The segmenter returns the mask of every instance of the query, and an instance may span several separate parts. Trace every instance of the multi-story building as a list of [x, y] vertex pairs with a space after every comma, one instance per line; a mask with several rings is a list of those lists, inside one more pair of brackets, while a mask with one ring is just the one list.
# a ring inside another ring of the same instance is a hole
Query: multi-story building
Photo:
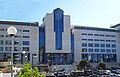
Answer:
[[43, 19], [43, 23], [40, 27], [39, 29], [40, 37], [39, 36], [40, 42], [39, 40], [40, 48], [40, 54], [39, 52], [40, 58], [40, 62], [56, 64], [56, 65], [67, 64], [71, 64], [74, 62], [78, 64], [82, 59], [85, 59], [92, 63], [97, 63], [102, 62], [100, 61], [107, 62], [120, 63], [120, 59], [119, 61], [120, 55], [120, 39], [119, 41], [120, 33], [120, 26], [119, 24], [111, 27], [112, 28], [101, 28], [93, 27], [79, 26], [73, 25], [73, 28], [70, 28], [71, 24], [70, 23], [70, 16], [68, 15], [64, 15], [64, 11], [58, 8], [54, 10], [52, 14], [51, 13], [47, 13], [45, 17]]
[[[30, 61], [31, 64], [33, 60], [34, 63], [37, 63], [38, 62], [38, 58], [34, 59], [33, 58], [33, 54], [34, 54], [38, 55], [39, 47], [39, 27], [37, 22], [26, 22], [10, 21], [0, 21], [0, 59], [6, 58], [12, 56], [10, 55], [12, 50], [11, 51], [12, 43], [12, 38], [8, 35], [7, 31], [8, 27], [12, 26], [16, 27], [17, 31], [17, 33], [14, 38], [14, 43], [13, 41], [14, 45], [13, 54], [14, 63], [23, 63], [26, 59], [26, 61]], [[26, 53], [24, 54], [21, 52], [25, 51]]]
[[68, 15], [64, 15], [63, 9], [62, 11], [60, 8], [58, 8], [54, 10], [52, 14], [51, 13], [47, 13], [43, 19], [43, 23], [41, 27], [40, 28], [40, 52], [43, 53], [44, 57], [40, 60], [44, 60], [45, 63], [49, 63], [57, 65], [66, 64], [70, 64], [72, 63], [71, 50], [71, 39], [70, 24], [70, 16]]
[[120, 35], [120, 30], [116, 29], [113, 29], [109, 28], [110, 29], [104, 28], [90, 27], [80, 26], [74, 26], [73, 30], [74, 38], [74, 61], [78, 63], [83, 59], [87, 59], [89, 62], [93, 63], [97, 63], [102, 61], [105, 62], [115, 62], [120, 63], [120, 59], [119, 61], [120, 55], [119, 49], [120, 45], [120, 42], [119, 37], [120, 37], [119, 33]]

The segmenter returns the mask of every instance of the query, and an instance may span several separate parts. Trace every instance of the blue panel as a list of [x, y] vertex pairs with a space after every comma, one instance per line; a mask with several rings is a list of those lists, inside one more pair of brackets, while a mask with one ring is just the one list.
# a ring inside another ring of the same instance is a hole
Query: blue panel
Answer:
[[44, 27], [39, 27], [39, 46], [40, 48], [44, 47], [45, 42], [44, 39], [45, 39], [44, 36], [45, 38]]
[[55, 36], [56, 40], [55, 38], [56, 48], [56, 50], [61, 50], [62, 48], [62, 32], [64, 32], [64, 20], [63, 15], [64, 17], [63, 12], [61, 9], [57, 8], [58, 9], [55, 9], [53, 13], [54, 13], [54, 28]]
[[29, 41], [23, 41], [23, 45], [29, 45]]

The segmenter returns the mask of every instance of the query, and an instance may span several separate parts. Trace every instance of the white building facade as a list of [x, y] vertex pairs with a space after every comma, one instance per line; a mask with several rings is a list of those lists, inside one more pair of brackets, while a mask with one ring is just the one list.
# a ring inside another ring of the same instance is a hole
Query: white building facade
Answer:
[[[39, 27], [37, 22], [31, 23], [33, 22], [26, 22], [10, 21], [0, 21], [0, 60], [2, 60], [6, 59], [11, 56], [11, 54], [10, 56], [12, 49], [11, 51], [12, 43], [12, 38], [8, 35], [7, 30], [8, 27], [12, 26], [16, 27], [17, 31], [17, 33], [14, 38], [14, 43], [13, 58], [15, 64], [20, 63], [18, 64], [23, 63], [26, 61], [27, 63], [27, 61], [31, 63], [32, 65], [32, 61], [33, 61], [35, 65], [38, 61], [38, 58], [37, 58], [33, 60], [33, 55], [35, 55], [33, 54], [38, 55], [39, 47]], [[26, 53], [24, 54], [21, 52], [25, 51]]]
[[120, 41], [119, 37], [120, 37], [119, 35], [120, 31], [118, 29], [114, 29], [100, 28], [92, 27], [78, 26], [74, 26], [73, 30], [74, 38], [74, 62], [79, 63], [82, 59], [86, 59], [90, 62], [93, 63], [97, 63], [102, 61], [103, 62], [113, 62], [120, 63], [120, 59], [119, 61], [120, 55], [120, 51], [119, 53], [120, 47], [119, 49], [120, 45]]

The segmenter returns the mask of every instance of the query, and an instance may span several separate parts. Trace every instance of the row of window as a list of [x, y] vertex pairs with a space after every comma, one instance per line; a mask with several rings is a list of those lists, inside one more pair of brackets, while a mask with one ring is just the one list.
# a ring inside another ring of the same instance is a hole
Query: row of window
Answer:
[[84, 38], [81, 40], [86, 41], [101, 41], [106, 42], [104, 41], [109, 42], [116, 42], [116, 40], [110, 40], [98, 39], [84, 39]]
[[116, 48], [116, 44], [102, 44], [94, 43], [96, 44], [90, 43], [86, 44], [88, 43], [82, 43], [82, 47], [109, 47]]
[[[15, 36], [15, 38], [21, 38], [21, 36]], [[23, 38], [29, 38], [29, 36], [23, 36]], [[5, 37], [10, 37], [10, 35], [6, 35]], [[4, 35], [0, 35], [0, 37], [4, 37]]]
[[115, 35], [110, 35], [98, 34], [92, 34], [82, 33], [82, 35], [94, 36], [102, 36], [111, 37], [115, 37]]
[[116, 49], [94, 49], [90, 48], [88, 49], [86, 48], [82, 48], [82, 52], [116, 52]]
[[[4, 29], [0, 28], [0, 31], [5, 31], [6, 30], [7, 32], [7, 29]], [[23, 32], [30, 32], [30, 30], [23, 30]], [[21, 32], [21, 30], [19, 30], [17, 31]]]
[[[10, 40], [6, 40], [5, 43], [5, 45], [11, 45], [12, 43], [12, 41]], [[14, 41], [14, 45], [21, 45], [21, 43], [20, 41]], [[23, 44], [22, 45], [29, 45], [29, 41], [23, 41]], [[4, 40], [0, 40], [0, 45], [4, 45]]]
[[101, 62], [116, 62], [117, 60], [117, 54], [82, 54], [81, 57], [82, 59], [86, 59], [90, 62], [94, 63]]
[[[21, 47], [14, 47], [14, 51], [21, 51]], [[24, 47], [23, 46], [22, 51], [29, 51], [29, 47]], [[11, 51], [11, 47], [5, 47], [5, 51]], [[4, 51], [4, 47], [0, 47], [0, 51]]]

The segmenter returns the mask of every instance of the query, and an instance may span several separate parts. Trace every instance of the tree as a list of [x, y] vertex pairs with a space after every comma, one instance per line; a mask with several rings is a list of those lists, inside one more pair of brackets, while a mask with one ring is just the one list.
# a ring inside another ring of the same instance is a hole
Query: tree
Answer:
[[98, 66], [98, 67], [102, 69], [106, 69], [106, 64], [104, 62], [100, 62]]
[[79, 67], [84, 68], [88, 66], [89, 64], [90, 63], [86, 60], [81, 60], [79, 63]]
[[30, 64], [25, 64], [23, 67], [18, 73], [17, 77], [45, 77], [45, 75], [44, 74], [40, 74], [37, 67], [36, 66], [33, 70], [32, 67]]

